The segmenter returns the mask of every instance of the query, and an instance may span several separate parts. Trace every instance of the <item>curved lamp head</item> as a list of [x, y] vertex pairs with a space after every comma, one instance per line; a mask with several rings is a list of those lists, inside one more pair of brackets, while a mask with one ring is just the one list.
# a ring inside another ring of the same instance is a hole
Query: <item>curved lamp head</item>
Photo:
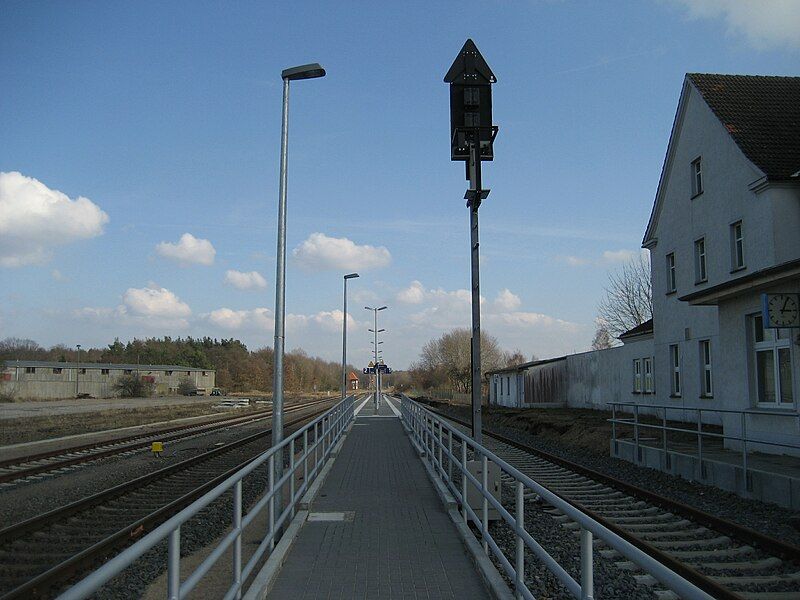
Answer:
[[289, 80], [289, 81], [324, 77], [326, 73], [325, 69], [317, 63], [312, 63], [283, 70], [281, 75], [284, 80]]
[[349, 279], [358, 278], [360, 274], [356, 273], [351, 273], [349, 274], [344, 275], [344, 279]]

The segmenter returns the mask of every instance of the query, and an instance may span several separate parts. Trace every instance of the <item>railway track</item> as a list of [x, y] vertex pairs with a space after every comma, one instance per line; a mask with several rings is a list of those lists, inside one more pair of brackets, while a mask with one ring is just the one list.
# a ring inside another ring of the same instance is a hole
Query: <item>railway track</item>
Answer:
[[[720, 518], [508, 438], [485, 430], [483, 444], [504, 460], [684, 577], [714, 597], [726, 600], [800, 600], [800, 547], [775, 539], [743, 526]], [[650, 576], [640, 572], [635, 564], [627, 561], [613, 550], [600, 545], [599, 550], [606, 558], [616, 559], [618, 568], [629, 570], [638, 583], [649, 586], [658, 598], [665, 600], [677, 597]], [[578, 536], [578, 527], [556, 508], [544, 508], [545, 512]], [[442, 417], [459, 425], [468, 433], [468, 423], [428, 407]]]
[[[14, 525], [0, 530], [0, 599], [49, 597], [72, 578], [108, 555], [131, 543], [186, 506], [262, 453], [272, 431], [267, 429], [96, 494]], [[285, 423], [286, 427], [299, 425], [323, 413], [328, 408], [304, 405], [286, 408], [286, 415], [296, 415]]]
[[[272, 408], [241, 416], [237, 416], [172, 427], [151, 432], [137, 434], [105, 442], [96, 442], [0, 461], [0, 486], [16, 484], [29, 479], [38, 479], [45, 474], [70, 470], [78, 465], [109, 457], [136, 451], [148, 447], [154, 441], [170, 442], [187, 439], [229, 427], [240, 426], [271, 418]], [[292, 406], [309, 407], [329, 402], [324, 399]]]

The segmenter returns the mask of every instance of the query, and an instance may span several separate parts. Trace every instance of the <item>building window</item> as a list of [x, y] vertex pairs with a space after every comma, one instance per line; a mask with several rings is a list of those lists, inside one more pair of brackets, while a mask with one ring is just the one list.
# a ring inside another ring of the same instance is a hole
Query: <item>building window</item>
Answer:
[[637, 394], [642, 392], [642, 363], [641, 359], [633, 359], [633, 393]]
[[164, 372], [166, 376], [171, 376], [173, 373], [173, 371], [169, 370]]
[[695, 279], [696, 283], [700, 283], [708, 281], [707, 280], [706, 255], [705, 242], [703, 237], [695, 241]]
[[691, 162], [692, 193], [692, 198], [703, 193], [701, 156]]
[[25, 373], [28, 374], [34, 374], [36, 369], [34, 368], [36, 367], [25, 367]]
[[124, 373], [127, 374], [132, 374], [132, 369], [124, 369]]
[[79, 374], [84, 375], [86, 374], [86, 368], [80, 368], [79, 370]]
[[649, 394], [654, 393], [653, 376], [653, 371], [652, 366], [653, 364], [652, 357], [648, 357], [643, 359], [644, 380], [644, 393]]
[[701, 340], [699, 343], [699, 347], [701, 367], [701, 397], [713, 397], [712, 365], [711, 358], [711, 340]]
[[207, 372], [206, 371], [202, 371], [202, 375], [203, 377], [207, 376]]
[[680, 354], [679, 346], [676, 344], [670, 346], [671, 376], [671, 396], [680, 396], [681, 394]]
[[743, 238], [742, 220], [730, 225], [731, 251], [731, 266], [732, 270], [744, 269]]
[[62, 372], [62, 368], [53, 368], [52, 371], [53, 374], [61, 374]]
[[676, 278], [675, 255], [674, 253], [670, 253], [666, 255], [666, 271], [667, 293], [671, 293], [676, 291]]
[[109, 369], [101, 369], [101, 374], [104, 375], [108, 375], [109, 373]]
[[793, 381], [791, 349], [791, 330], [783, 329], [763, 328], [763, 317], [759, 314], [752, 317], [753, 329], [753, 346], [757, 399], [759, 404], [768, 404], [774, 406], [786, 406], [793, 404]]

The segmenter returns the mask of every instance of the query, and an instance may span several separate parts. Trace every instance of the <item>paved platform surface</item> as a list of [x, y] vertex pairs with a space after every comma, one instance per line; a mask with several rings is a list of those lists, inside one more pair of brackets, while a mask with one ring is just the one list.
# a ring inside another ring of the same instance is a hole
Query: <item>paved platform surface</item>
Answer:
[[376, 416], [371, 399], [358, 416], [311, 510], [310, 518], [321, 513], [345, 513], [345, 522], [308, 521], [304, 524], [268, 597], [289, 600], [317, 598], [334, 599], [364, 598], [377, 599], [475, 599], [491, 598], [458, 534], [399, 421], [384, 400]]

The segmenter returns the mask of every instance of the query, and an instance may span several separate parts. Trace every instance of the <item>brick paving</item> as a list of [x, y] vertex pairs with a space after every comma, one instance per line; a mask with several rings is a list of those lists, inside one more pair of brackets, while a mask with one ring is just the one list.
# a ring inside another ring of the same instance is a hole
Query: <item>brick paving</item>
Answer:
[[312, 513], [352, 512], [346, 521], [331, 522], [307, 521], [302, 528], [268, 597], [275, 600], [375, 598], [430, 599], [490, 598], [483, 582], [400, 424], [384, 401], [376, 417], [371, 400], [360, 413], [311, 509]]

